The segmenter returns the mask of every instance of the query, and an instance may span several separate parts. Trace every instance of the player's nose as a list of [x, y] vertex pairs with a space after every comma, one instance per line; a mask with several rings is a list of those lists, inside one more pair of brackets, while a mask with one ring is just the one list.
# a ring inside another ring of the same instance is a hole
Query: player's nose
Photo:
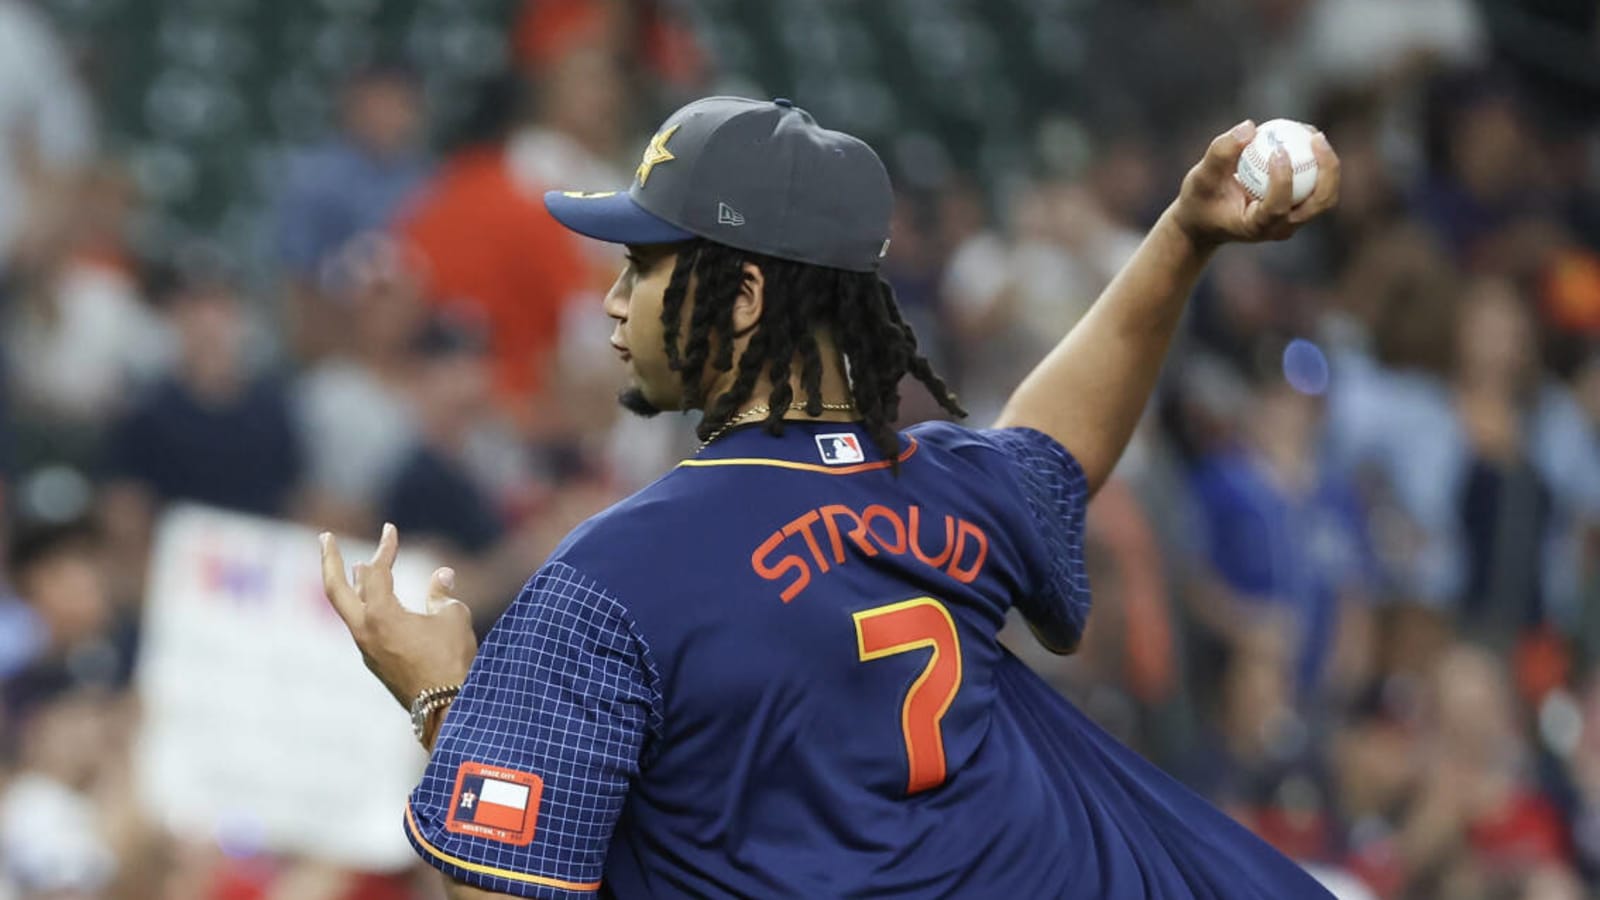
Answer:
[[613, 284], [606, 294], [603, 300], [603, 309], [607, 315], [620, 321], [626, 320], [629, 304], [629, 296], [625, 285], [626, 277], [625, 271]]

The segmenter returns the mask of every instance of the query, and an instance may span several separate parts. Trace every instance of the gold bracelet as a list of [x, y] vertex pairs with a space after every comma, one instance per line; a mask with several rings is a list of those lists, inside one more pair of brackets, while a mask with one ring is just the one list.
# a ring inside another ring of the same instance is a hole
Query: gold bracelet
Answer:
[[413, 733], [417, 740], [423, 741], [428, 721], [437, 709], [452, 703], [463, 687], [458, 684], [424, 689], [411, 703], [410, 710]]

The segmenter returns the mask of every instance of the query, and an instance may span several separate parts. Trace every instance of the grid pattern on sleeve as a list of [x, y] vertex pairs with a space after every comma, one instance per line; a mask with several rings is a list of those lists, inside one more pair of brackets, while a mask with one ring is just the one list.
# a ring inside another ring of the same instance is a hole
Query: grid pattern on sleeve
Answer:
[[1046, 577], [1036, 596], [1018, 601], [1031, 620], [1051, 626], [1066, 626], [1065, 633], [1080, 636], [1089, 615], [1091, 600], [1083, 554], [1088, 481], [1080, 465], [1062, 445], [1044, 433], [1026, 427], [983, 431], [990, 442], [1013, 462], [1016, 478], [1044, 546], [1045, 558], [1039, 562]]
[[[486, 890], [523, 896], [568, 898], [592, 895], [601, 878], [608, 847], [631, 780], [638, 775], [642, 755], [660, 727], [661, 692], [658, 673], [634, 622], [621, 603], [585, 574], [565, 563], [550, 562], [538, 571], [485, 639], [462, 690], [443, 723], [430, 762], [411, 799], [407, 833], [420, 855], [451, 877]], [[445, 829], [459, 766], [469, 761], [539, 775], [544, 784], [533, 841], [520, 847]]]

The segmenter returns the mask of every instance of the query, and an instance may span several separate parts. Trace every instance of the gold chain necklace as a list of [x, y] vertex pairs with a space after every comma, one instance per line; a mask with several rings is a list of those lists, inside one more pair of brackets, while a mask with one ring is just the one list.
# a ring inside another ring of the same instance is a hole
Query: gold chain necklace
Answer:
[[[770, 407], [765, 404], [760, 404], [732, 417], [700, 443], [698, 450], [703, 450], [710, 444], [722, 436], [731, 429], [750, 420], [770, 414]], [[854, 403], [821, 403], [822, 411], [843, 412], [855, 412]], [[794, 403], [789, 406], [789, 411], [802, 411], [807, 408], [805, 403]]]

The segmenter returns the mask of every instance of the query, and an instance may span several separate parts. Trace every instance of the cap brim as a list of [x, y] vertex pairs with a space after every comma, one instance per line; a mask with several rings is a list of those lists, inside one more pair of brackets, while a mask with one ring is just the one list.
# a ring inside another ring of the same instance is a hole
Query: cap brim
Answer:
[[623, 244], [659, 244], [683, 242], [696, 236], [692, 233], [678, 227], [643, 209], [625, 192], [595, 192], [548, 191], [544, 197], [545, 206], [555, 219], [570, 230], [588, 237], [607, 242]]

